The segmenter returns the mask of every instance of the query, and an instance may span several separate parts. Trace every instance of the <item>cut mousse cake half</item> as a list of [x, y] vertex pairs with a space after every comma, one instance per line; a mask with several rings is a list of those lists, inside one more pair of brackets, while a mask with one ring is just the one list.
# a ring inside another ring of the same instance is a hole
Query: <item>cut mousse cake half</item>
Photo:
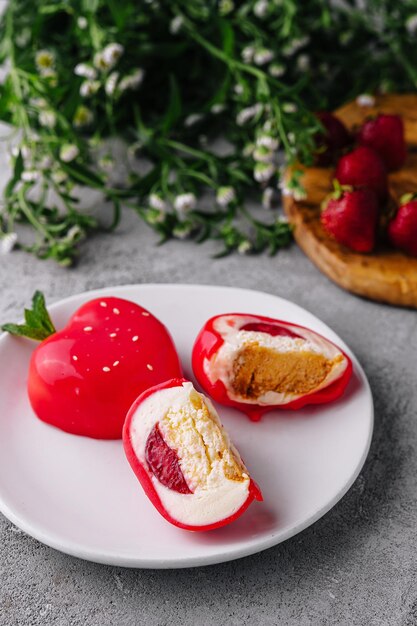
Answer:
[[262, 500], [260, 490], [251, 478], [237, 450], [231, 442], [211, 401], [195, 390], [191, 382], [181, 379], [176, 379], [150, 389], [140, 396], [129, 412], [124, 429], [124, 446], [129, 461], [147, 495], [161, 514], [169, 521], [179, 527], [190, 530], [208, 530], [222, 526], [239, 517], [254, 499]]
[[249, 410], [255, 406], [266, 408], [275, 407], [297, 408], [308, 402], [328, 401], [331, 397], [325, 390], [334, 392], [334, 397], [342, 392], [348, 381], [351, 371], [351, 363], [347, 355], [334, 344], [312, 330], [296, 325], [265, 317], [242, 314], [225, 314], [209, 320], [197, 339], [193, 352], [193, 365], [196, 376], [206, 391], [217, 401]]

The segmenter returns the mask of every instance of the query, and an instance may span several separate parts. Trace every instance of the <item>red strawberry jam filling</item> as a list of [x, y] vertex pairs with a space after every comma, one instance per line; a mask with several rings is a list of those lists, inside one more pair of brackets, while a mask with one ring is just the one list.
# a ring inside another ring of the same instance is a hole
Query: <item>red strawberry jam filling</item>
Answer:
[[300, 338], [300, 335], [293, 332], [288, 328], [286, 328], [276, 325], [261, 322], [257, 323], [253, 321], [252, 323], [248, 323], [242, 326], [240, 330], [247, 331], [261, 332], [268, 334], [272, 336], [284, 336], [296, 338]]
[[159, 482], [167, 487], [180, 493], [192, 493], [189, 488], [186, 482], [180, 466], [178, 457], [176, 452], [167, 445], [160, 432], [157, 423], [152, 430], [147, 440], [145, 451], [146, 460], [150, 469]]

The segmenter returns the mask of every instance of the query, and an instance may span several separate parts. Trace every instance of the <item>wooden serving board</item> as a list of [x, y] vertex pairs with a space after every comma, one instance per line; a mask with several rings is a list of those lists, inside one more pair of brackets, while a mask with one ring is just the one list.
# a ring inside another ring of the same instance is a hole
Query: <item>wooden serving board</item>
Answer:
[[[356, 253], [332, 240], [323, 229], [320, 222], [320, 204], [331, 190], [334, 172], [334, 168], [296, 166], [303, 171], [301, 182], [308, 196], [302, 201], [296, 201], [290, 196], [283, 196], [284, 209], [290, 221], [294, 226], [294, 236], [299, 246], [316, 266], [327, 276], [343, 288], [353, 293], [378, 301], [400, 306], [417, 308], [417, 258], [410, 257], [398, 251], [381, 247], [369, 254]], [[385, 95], [376, 97], [374, 106], [361, 106], [356, 102], [352, 102], [338, 109], [335, 113], [349, 128], [360, 125], [367, 116], [383, 112], [400, 114], [404, 121], [406, 141], [410, 150], [405, 166], [400, 170], [389, 175], [389, 184], [390, 194], [396, 204], [404, 193], [417, 192], [417, 153], [411, 151], [417, 149], [417, 95]]]

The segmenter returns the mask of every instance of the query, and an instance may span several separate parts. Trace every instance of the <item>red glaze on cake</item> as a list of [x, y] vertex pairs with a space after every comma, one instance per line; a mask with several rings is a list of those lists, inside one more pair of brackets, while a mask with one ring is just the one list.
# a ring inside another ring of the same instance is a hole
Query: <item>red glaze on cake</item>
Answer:
[[37, 339], [45, 337], [33, 352], [30, 362], [28, 382], [28, 394], [33, 410], [41, 420], [70, 433], [101, 439], [121, 439], [123, 424], [128, 410], [138, 394], [160, 382], [182, 375], [181, 366], [172, 338], [163, 324], [146, 309], [128, 300], [112, 297], [102, 297], [89, 301], [77, 310], [63, 329], [56, 332], [45, 307], [43, 296], [38, 291], [33, 298], [33, 310], [25, 312], [26, 324], [21, 326], [6, 324], [3, 329], [13, 333]]
[[191, 382], [184, 379], [173, 379], [149, 389], [139, 396], [130, 409], [123, 430], [123, 438], [126, 455], [131, 466], [146, 494], [161, 515], [172, 524], [185, 530], [198, 531], [212, 530], [233, 522], [243, 513], [254, 500], [263, 500], [259, 488], [250, 476], [239, 454], [221, 425], [218, 415], [209, 399], [195, 390]]
[[334, 344], [317, 333], [301, 326], [262, 316], [237, 313], [230, 313], [216, 316], [208, 320], [199, 334], [194, 345], [192, 359], [194, 374], [206, 393], [219, 403], [240, 409], [254, 421], [259, 420], [264, 413], [273, 409], [298, 409], [307, 404], [328, 403], [341, 396], [349, 381], [352, 371], [352, 363], [348, 356]]

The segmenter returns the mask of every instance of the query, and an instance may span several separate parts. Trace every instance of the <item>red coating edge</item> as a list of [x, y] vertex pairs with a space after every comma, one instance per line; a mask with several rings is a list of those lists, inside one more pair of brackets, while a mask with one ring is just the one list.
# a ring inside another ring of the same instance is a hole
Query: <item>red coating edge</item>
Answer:
[[179, 386], [188, 381], [183, 378], [175, 378], [148, 389], [141, 394], [132, 405], [127, 414], [123, 429], [123, 443], [126, 456], [134, 472], [146, 494], [159, 513], [170, 523], [180, 528], [191, 531], [203, 531], [214, 530], [232, 522], [236, 519], [246, 510], [253, 500], [263, 501], [262, 494], [256, 482], [251, 478], [249, 488], [249, 494], [241, 508], [237, 510], [234, 514], [215, 523], [203, 526], [197, 526], [187, 525], [180, 522], [171, 517], [164, 507], [162, 502], [153, 485], [149, 474], [147, 470], [137, 457], [133, 448], [130, 435], [131, 424], [135, 413], [139, 405], [147, 398], [151, 395], [161, 390]]

